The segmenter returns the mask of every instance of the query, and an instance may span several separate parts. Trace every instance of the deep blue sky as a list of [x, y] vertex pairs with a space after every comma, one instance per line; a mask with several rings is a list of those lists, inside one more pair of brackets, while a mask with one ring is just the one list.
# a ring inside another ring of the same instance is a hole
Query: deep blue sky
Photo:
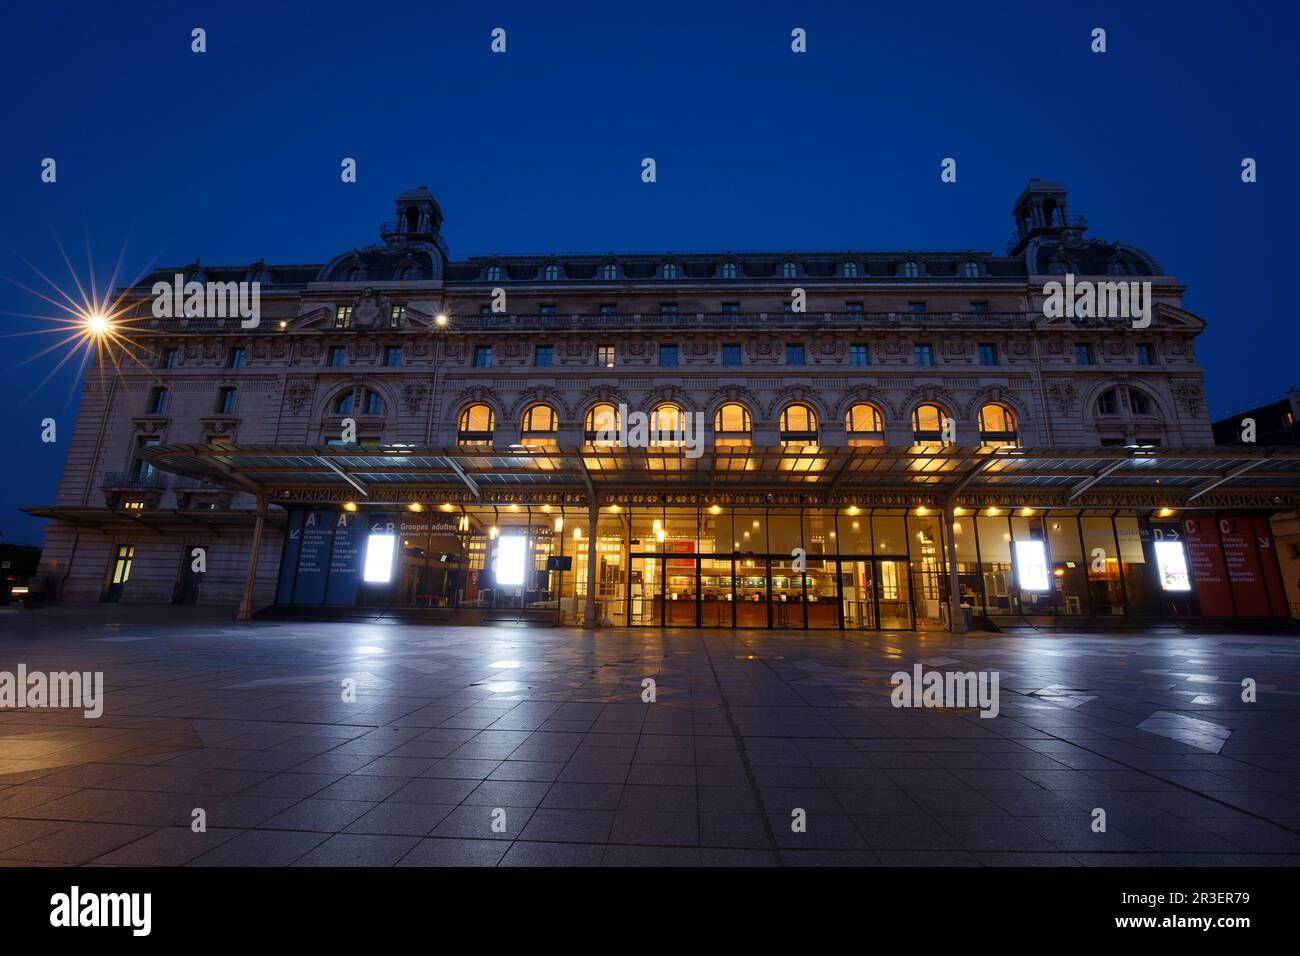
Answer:
[[[940, 2], [368, 3], [308, 3], [26, 3], [6, 9], [0, 39], [5, 121], [0, 163], [0, 276], [39, 283], [23, 259], [66, 282], [55, 234], [84, 273], [87, 243], [101, 278], [126, 242], [126, 270], [133, 275], [152, 263], [322, 262], [344, 249], [373, 242], [400, 189], [424, 183], [439, 197], [452, 254], [673, 249], [1000, 249], [1013, 226], [1009, 205], [1031, 175], [1061, 182], [1095, 234], [1144, 246], [1189, 287], [1185, 303], [1210, 323], [1198, 345], [1213, 411], [1299, 385], [1294, 279], [1298, 256], [1295, 4], [1174, 2], [1060, 4]], [[13, 367], [38, 348], [29, 336], [0, 345], [9, 467], [0, 487], [0, 540], [40, 542], [40, 523], [15, 511], [20, 505], [51, 503], [75, 413], [76, 376], [68, 370], [39, 387], [54, 359]], [[36, 324], [7, 314], [51, 311], [6, 280], [0, 288], [0, 327], [16, 333]], [[39, 442], [40, 420], [50, 414], [64, 429], [56, 446]], [[1238, 169], [1244, 155], [1258, 159], [1260, 182], [1243, 186]], [[509, 31], [506, 55], [489, 53], [489, 32], [498, 25]], [[1088, 52], [1094, 25], [1108, 29], [1108, 53]], [[940, 184], [939, 162], [958, 159], [958, 184]], [[359, 183], [340, 183], [340, 160], [358, 159]], [[809, 53], [790, 53], [790, 29], [807, 29]], [[40, 183], [40, 161], [58, 159], [58, 184]], [[658, 160], [658, 183], [639, 182], [643, 156]], [[190, 53], [190, 29], [208, 31], [208, 53]]]

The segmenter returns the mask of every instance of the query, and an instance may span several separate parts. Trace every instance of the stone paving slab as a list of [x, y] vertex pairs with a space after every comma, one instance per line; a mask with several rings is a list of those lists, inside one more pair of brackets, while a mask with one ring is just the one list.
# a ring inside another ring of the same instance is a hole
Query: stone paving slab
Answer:
[[[1300, 862], [1300, 640], [1290, 636], [1161, 633], [996, 635], [451, 627], [368, 623], [233, 623], [229, 609], [118, 607], [0, 610], [0, 672], [103, 672], [103, 716], [90, 720], [75, 708], [0, 708], [0, 865], [227, 866], [1293, 866]], [[916, 664], [927, 670], [999, 675], [998, 715], [987, 719], [975, 707], [893, 707], [891, 676]], [[1257, 701], [1240, 699], [1245, 678], [1257, 681]], [[641, 700], [645, 678], [655, 681], [655, 702]], [[206, 830], [192, 828], [195, 809], [204, 811]]]

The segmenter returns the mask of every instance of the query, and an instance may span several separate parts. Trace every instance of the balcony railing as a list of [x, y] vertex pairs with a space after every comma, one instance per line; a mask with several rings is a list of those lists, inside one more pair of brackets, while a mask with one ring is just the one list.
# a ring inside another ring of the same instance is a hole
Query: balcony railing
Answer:
[[773, 327], [853, 330], [875, 328], [1027, 328], [1041, 313], [951, 312], [899, 312], [887, 313], [810, 311], [805, 313], [741, 313], [729, 312], [650, 314], [583, 314], [549, 315], [486, 314], [452, 317], [448, 329], [469, 331], [561, 329], [768, 329]]
[[[784, 328], [842, 329], [847, 330], [879, 328], [990, 328], [1013, 329], [1025, 328], [1042, 314], [1022, 312], [844, 312], [810, 311], [805, 313], [775, 312], [707, 312], [588, 314], [494, 314], [458, 315], [453, 312], [447, 326], [439, 331], [444, 333], [491, 330], [586, 329], [764, 329], [776, 324]], [[254, 329], [242, 329], [238, 319], [151, 319], [132, 327], [135, 332], [161, 334], [226, 332], [243, 336], [262, 334], [283, 334], [278, 322], [264, 321]], [[394, 330], [387, 322], [373, 326], [373, 331], [390, 333]], [[341, 331], [352, 331], [351, 327], [333, 327]], [[425, 331], [407, 327], [404, 331]]]
[[167, 476], [155, 471], [147, 475], [143, 475], [128, 473], [109, 473], [105, 475], [101, 483], [101, 490], [112, 491], [155, 490], [162, 490], [168, 487]]

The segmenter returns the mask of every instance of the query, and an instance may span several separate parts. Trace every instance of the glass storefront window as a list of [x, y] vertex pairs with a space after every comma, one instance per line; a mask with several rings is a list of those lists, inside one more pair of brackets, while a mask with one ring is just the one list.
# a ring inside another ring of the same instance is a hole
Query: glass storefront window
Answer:
[[803, 516], [803, 524], [806, 550], [809, 556], [818, 555], [833, 555], [839, 552], [834, 511], [829, 509], [808, 509]]
[[772, 554], [783, 555], [790, 555], [794, 548], [804, 548], [801, 524], [801, 511], [769, 510], [768, 515], [768, 546]]
[[953, 515], [953, 538], [956, 551], [958, 567], [958, 582], [961, 604], [971, 609], [973, 614], [980, 615], [987, 613], [984, 604], [976, 540], [974, 515], [965, 512]]
[[1012, 574], [1011, 553], [1011, 534], [1008, 519], [1003, 515], [978, 515], [976, 522], [981, 562], [981, 573], [984, 584], [984, 591], [990, 615], [1012, 613], [1017, 609], [1013, 606], [1013, 591], [1015, 587]]
[[871, 518], [874, 549], [876, 555], [907, 555], [909, 551], [905, 518], [900, 512], [896, 515], [890, 514], [876, 514]]
[[1051, 515], [1046, 520], [1053, 575], [1060, 597], [1058, 610], [1061, 614], [1075, 616], [1089, 613], [1087, 566], [1080, 536], [1080, 526], [1077, 518]]
[[944, 606], [947, 590], [945, 578], [946, 571], [942, 547], [941, 516], [933, 514], [908, 516], [910, 565], [912, 576], [912, 593], [917, 627], [945, 627], [947, 616]]
[[699, 553], [706, 554], [730, 554], [735, 548], [732, 543], [732, 516], [730, 507], [718, 505], [703, 507], [700, 512]]
[[762, 509], [737, 509], [735, 512], [733, 532], [736, 550], [745, 553], [764, 554], [768, 552], [766, 511]]
[[1123, 615], [1125, 611], [1125, 593], [1112, 521], [1109, 517], [1084, 516], [1080, 520], [1087, 573], [1089, 604], [1094, 615]]
[[871, 519], [866, 512], [855, 507], [851, 507], [840, 511], [837, 517], [837, 528], [840, 545], [839, 550], [841, 554], [868, 555], [873, 553], [871, 537]]

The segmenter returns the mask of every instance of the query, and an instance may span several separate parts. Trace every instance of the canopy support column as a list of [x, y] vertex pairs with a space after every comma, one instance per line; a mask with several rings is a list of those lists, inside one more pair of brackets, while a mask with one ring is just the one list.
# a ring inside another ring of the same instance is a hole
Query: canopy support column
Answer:
[[587, 549], [586, 599], [584, 611], [584, 627], [594, 627], [598, 625], [596, 618], [597, 546], [597, 526], [599, 514], [599, 507], [593, 496], [589, 503]]
[[267, 509], [267, 499], [264, 493], [259, 493], [257, 497], [257, 505], [251, 552], [245, 589], [237, 615], [238, 620], [247, 620], [251, 618], [254, 600], [254, 592]]
[[945, 530], [945, 549], [947, 554], [950, 628], [952, 633], [967, 633], [965, 617], [962, 611], [958, 567], [957, 550], [955, 540], [953, 507], [950, 503], [943, 510], [943, 526]]

